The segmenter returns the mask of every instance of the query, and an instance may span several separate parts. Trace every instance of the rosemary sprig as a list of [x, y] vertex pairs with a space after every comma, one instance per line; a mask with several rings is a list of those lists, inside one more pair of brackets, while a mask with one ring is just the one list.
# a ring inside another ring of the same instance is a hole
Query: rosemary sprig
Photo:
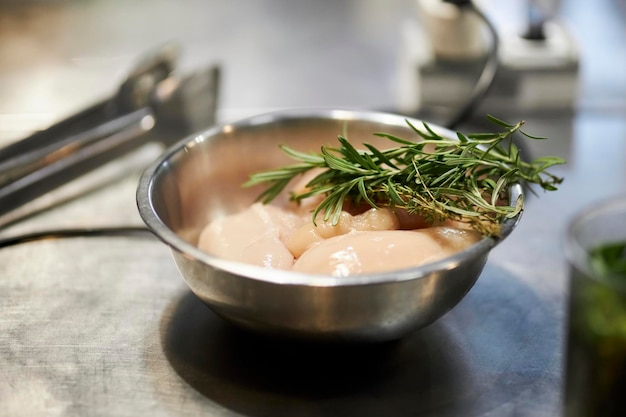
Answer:
[[300, 162], [274, 170], [252, 174], [244, 187], [265, 183], [269, 186], [258, 198], [265, 203], [272, 201], [293, 178], [315, 168], [326, 168], [323, 172], [312, 179], [307, 185], [307, 192], [292, 194], [291, 199], [298, 202], [309, 197], [323, 195], [324, 199], [313, 212], [313, 222], [321, 212], [324, 220], [336, 225], [346, 200], [358, 204], [364, 201], [373, 207], [387, 206], [405, 209], [409, 212], [419, 214], [432, 223], [453, 220], [467, 223], [486, 236], [498, 236], [501, 221], [519, 214], [523, 201], [515, 202], [511, 205], [498, 203], [507, 198], [506, 192], [510, 185], [516, 183], [536, 184], [545, 190], [556, 190], [562, 179], [548, 172], [549, 167], [566, 162], [558, 157], [543, 157], [527, 162], [522, 159], [519, 150], [510, 139], [516, 131], [531, 139], [545, 139], [530, 135], [521, 130], [524, 122], [510, 124], [488, 115], [488, 120], [501, 127], [501, 132], [469, 134], [457, 133], [457, 138], [449, 138], [438, 135], [426, 122], [420, 130], [407, 120], [407, 124], [422, 139], [415, 142], [384, 133], [373, 134], [388, 139], [397, 146], [382, 151], [369, 144], [364, 144], [365, 149], [358, 150], [343, 136], [338, 137], [339, 147], [322, 147], [320, 153], [313, 154], [300, 152], [285, 146], [279, 146], [287, 155]]

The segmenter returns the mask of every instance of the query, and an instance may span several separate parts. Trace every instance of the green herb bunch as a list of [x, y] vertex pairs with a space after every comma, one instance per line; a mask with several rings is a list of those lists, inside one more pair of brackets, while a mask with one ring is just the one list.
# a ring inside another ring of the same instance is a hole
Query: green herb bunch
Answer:
[[291, 199], [298, 202], [306, 198], [321, 195], [325, 197], [313, 212], [313, 222], [321, 212], [324, 220], [336, 224], [346, 201], [358, 205], [364, 202], [373, 207], [405, 208], [409, 213], [418, 214], [433, 224], [449, 220], [466, 223], [479, 232], [488, 236], [498, 236], [502, 220], [518, 215], [524, 202], [520, 200], [506, 204], [508, 187], [515, 183], [535, 184], [546, 190], [555, 190], [563, 179], [549, 173], [546, 169], [566, 161], [556, 157], [544, 157], [527, 162], [521, 158], [519, 150], [510, 139], [516, 131], [531, 139], [545, 139], [530, 135], [521, 130], [524, 123], [510, 124], [488, 115], [488, 120], [502, 128], [498, 133], [457, 134], [457, 139], [440, 136], [426, 122], [420, 130], [407, 120], [408, 125], [418, 137], [419, 141], [411, 141], [385, 133], [373, 133], [392, 142], [397, 146], [382, 150], [368, 144], [363, 145], [365, 149], [357, 149], [343, 136], [338, 137], [339, 147], [322, 147], [320, 153], [302, 153], [286, 146], [280, 148], [298, 163], [273, 170], [253, 174], [243, 186], [251, 186], [264, 183], [269, 186], [258, 198], [267, 204], [282, 192], [292, 179], [312, 169], [321, 168], [325, 169], [307, 184], [305, 192], [291, 195]]

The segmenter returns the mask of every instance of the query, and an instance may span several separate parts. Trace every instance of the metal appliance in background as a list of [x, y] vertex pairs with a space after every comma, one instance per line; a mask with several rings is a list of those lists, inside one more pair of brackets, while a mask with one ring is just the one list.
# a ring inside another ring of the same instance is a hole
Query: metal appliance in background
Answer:
[[[423, 118], [437, 120], [449, 127], [453, 127], [444, 121], [454, 119], [454, 114], [471, 96], [486, 69], [492, 71], [488, 93], [472, 104], [472, 115], [467, 119], [479, 124], [487, 113], [506, 119], [531, 121], [542, 126], [540, 130], [550, 137], [571, 137], [571, 125], [579, 91], [579, 54], [577, 45], [565, 26], [556, 18], [559, 1], [490, 2], [486, 1], [416, 0], [419, 20], [408, 23], [403, 34], [403, 61], [400, 66], [400, 81], [403, 88], [398, 90], [399, 109], [408, 114], [421, 114]], [[470, 4], [484, 13], [483, 21], [465, 5]], [[503, 11], [514, 4], [518, 7]]]
[[[4, 226], [122, 177], [141, 168], [162, 152], [163, 148], [192, 133], [207, 128], [215, 123], [218, 97], [219, 67], [211, 66], [181, 77], [174, 72], [180, 48], [174, 44], [166, 44], [146, 54], [134, 67], [113, 97], [90, 107], [48, 128], [0, 149], [0, 227]], [[113, 162], [115, 166], [107, 168]]]

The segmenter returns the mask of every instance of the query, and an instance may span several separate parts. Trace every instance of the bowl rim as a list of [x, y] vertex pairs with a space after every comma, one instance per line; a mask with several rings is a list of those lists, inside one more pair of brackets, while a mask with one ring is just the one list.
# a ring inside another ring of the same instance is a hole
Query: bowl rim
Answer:
[[[327, 287], [378, 284], [420, 279], [438, 271], [451, 270], [464, 261], [486, 255], [495, 246], [509, 235], [518, 224], [524, 211], [523, 203], [519, 214], [503, 221], [500, 237], [485, 237], [463, 250], [443, 259], [418, 266], [381, 272], [338, 277], [316, 274], [310, 274], [288, 270], [270, 269], [220, 258], [205, 252], [180, 237], [163, 222], [154, 209], [152, 200], [154, 181], [158, 173], [173, 159], [179, 154], [216, 135], [252, 126], [268, 124], [286, 120], [303, 119], [320, 119], [359, 120], [399, 126], [409, 121], [417, 126], [425, 121], [412, 117], [371, 110], [360, 110], [315, 108], [305, 109], [290, 109], [276, 110], [251, 116], [232, 122], [222, 123], [188, 136], [172, 145], [145, 169], [140, 177], [136, 193], [136, 202], [140, 216], [150, 231], [173, 251], [186, 258], [195, 260], [213, 268], [243, 277], [264, 282], [278, 284]], [[509, 196], [512, 202], [522, 197], [524, 193], [520, 184], [513, 184], [509, 190]], [[455, 132], [432, 123], [426, 122], [438, 134], [456, 137]]]

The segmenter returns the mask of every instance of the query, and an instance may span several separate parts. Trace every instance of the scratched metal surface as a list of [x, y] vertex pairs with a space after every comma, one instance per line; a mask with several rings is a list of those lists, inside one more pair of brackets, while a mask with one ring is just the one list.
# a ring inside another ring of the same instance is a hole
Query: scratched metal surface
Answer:
[[[559, 152], [569, 157], [569, 164], [557, 171], [567, 178], [559, 192], [530, 198], [520, 226], [492, 255], [476, 286], [455, 309], [431, 326], [397, 343], [346, 349], [286, 344], [243, 333], [222, 322], [195, 299], [180, 279], [166, 247], [150, 238], [82, 238], [33, 242], [0, 250], [0, 415], [21, 416], [147, 415], [300, 416], [550, 416], [559, 415], [562, 378], [563, 326], [567, 276], [561, 246], [563, 231], [570, 217], [589, 202], [626, 192], [626, 95], [623, 3], [605, 0], [591, 10], [573, 0], [563, 2], [563, 17], [578, 25], [597, 28], [590, 37], [577, 31], [583, 54], [581, 105], [572, 122], [572, 134], [557, 138]], [[400, 1], [292, 2], [239, 3], [235, 2], [77, 2], [61, 1], [21, 4], [0, 1], [0, 140], [10, 142], [110, 93], [138, 52], [176, 36], [185, 47], [184, 69], [220, 60], [225, 70], [222, 120], [277, 107], [330, 105], [379, 108], [392, 108], [396, 24], [411, 13], [411, 3]], [[76, 200], [0, 231], [2, 237], [49, 228], [141, 224], [133, 201], [138, 172], [132, 169], [126, 177]], [[612, 67], [598, 65], [597, 56], [611, 55]], [[549, 120], [531, 124], [538, 133]]]

